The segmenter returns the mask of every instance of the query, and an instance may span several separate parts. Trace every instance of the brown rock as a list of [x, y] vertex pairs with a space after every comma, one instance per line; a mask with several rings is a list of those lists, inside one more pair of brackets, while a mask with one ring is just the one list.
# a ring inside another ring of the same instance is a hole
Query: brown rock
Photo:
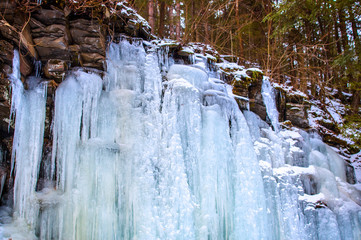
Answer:
[[6, 101], [2, 102], [0, 102], [0, 132], [8, 132], [7, 129], [8, 131], [10, 112], [10, 104]]
[[52, 60], [48, 60], [43, 69], [45, 77], [46, 77], [49, 79], [53, 79], [58, 80], [57, 82], [61, 81], [63, 78], [68, 68], [67, 62], [63, 60], [55, 59], [50, 59]]
[[255, 79], [253, 81], [252, 80], [248, 89], [249, 91], [250, 106], [250, 110], [258, 115], [262, 120], [266, 121], [267, 117], [266, 107], [265, 106], [263, 102], [263, 99], [261, 91], [262, 91], [262, 80], [258, 79], [259, 80]]
[[140, 28], [140, 24], [136, 20], [130, 19], [127, 23], [126, 27], [125, 25], [125, 30], [130, 36], [134, 36], [135, 37], [139, 36]]
[[42, 60], [58, 59], [65, 60], [70, 60], [71, 58], [69, 50], [67, 49], [52, 48], [46, 47], [37, 46], [36, 48], [41, 59]]
[[34, 31], [34, 29], [40, 28], [44, 29], [42, 28], [46, 28], [46, 25], [45, 25], [39, 21], [34, 18], [31, 18], [29, 22], [29, 24], [32, 30], [33, 33]]
[[80, 46], [78, 45], [70, 45], [69, 48], [70, 51], [73, 52], [79, 52], [80, 50]]
[[58, 24], [54, 24], [52, 25], [46, 26], [42, 26], [32, 29], [33, 37], [35, 38], [44, 37], [44, 36], [56, 38], [66, 36], [66, 26], [64, 25]]
[[5, 102], [10, 103], [10, 95], [9, 90], [10, 80], [6, 79], [8, 78], [3, 78], [2, 80], [1, 78], [0, 85], [0, 102]]
[[306, 106], [302, 104], [287, 103], [286, 108], [286, 120], [290, 120], [292, 123], [294, 125], [300, 128], [307, 128], [309, 127], [307, 111], [306, 110]]
[[31, 33], [29, 24], [28, 26], [27, 24], [25, 28], [24, 27], [20, 34], [20, 40], [22, 44], [29, 52], [33, 58], [38, 59], [38, 55], [36, 49], [34, 48], [34, 44]]
[[70, 30], [75, 29], [81, 30], [82, 31], [76, 34], [79, 34], [81, 36], [91, 36], [95, 37], [100, 35], [99, 34], [101, 33], [101, 28], [100, 24], [96, 21], [95, 20], [79, 19], [75, 19], [77, 20], [70, 21]]
[[263, 72], [256, 70], [248, 69], [246, 72], [247, 75], [250, 76], [251, 80], [251, 82], [257, 81], [262, 83], [263, 79]]
[[85, 67], [90, 67], [99, 69], [103, 69], [104, 63], [105, 61], [105, 57], [97, 53], [80, 53], [80, 57], [82, 61], [82, 65]]
[[62, 37], [57, 38], [51, 37], [47, 37], [35, 38], [34, 41], [37, 47], [55, 48], [63, 50], [67, 49], [68, 45], [68, 44], [64, 36]]
[[80, 55], [84, 63], [85, 62], [103, 62], [105, 59], [105, 57], [97, 53], [81, 53]]
[[72, 39], [75, 44], [79, 46], [81, 52], [88, 53], [98, 53], [105, 56], [105, 50], [106, 46], [105, 41], [105, 37], [102, 31], [101, 27], [97, 21], [93, 21], [84, 19], [78, 19], [70, 23], [70, 34]]
[[14, 48], [12, 44], [7, 41], [4, 40], [0, 40], [0, 61], [6, 64], [11, 65], [12, 63]]
[[12, 67], [9, 65], [5, 64], [1, 66], [0, 64], [1, 68], [2, 66], [2, 71], [5, 76], [9, 76], [12, 72]]
[[3, 38], [11, 41], [15, 43], [15, 44], [19, 44], [19, 34], [17, 29], [11, 25], [6, 21], [4, 20], [0, 20], [0, 36], [1, 34]]
[[66, 22], [64, 14], [61, 10], [53, 9], [45, 9], [41, 8], [34, 12], [33, 11], [32, 17], [33, 17], [37, 20], [46, 25], [59, 24], [63, 24], [64, 26]]
[[26, 77], [31, 74], [33, 69], [33, 65], [29, 61], [23, 54], [20, 54], [20, 71], [23, 76]]

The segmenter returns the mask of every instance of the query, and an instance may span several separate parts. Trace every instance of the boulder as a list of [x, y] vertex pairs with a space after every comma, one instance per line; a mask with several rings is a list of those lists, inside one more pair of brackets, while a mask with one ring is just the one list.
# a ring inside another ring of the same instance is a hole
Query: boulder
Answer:
[[71, 34], [75, 39], [75, 40], [85, 36], [95, 37], [99, 37], [100, 33], [102, 32], [101, 25], [95, 20], [91, 20], [79, 18], [81, 19], [71, 20], [69, 24], [70, 26], [70, 30]]
[[307, 113], [307, 106], [303, 104], [289, 103], [287, 103], [286, 106], [286, 113], [285, 120], [290, 120], [293, 125], [303, 129], [308, 128], [309, 128], [309, 125]]
[[105, 58], [104, 56], [97, 53], [80, 53], [80, 55], [82, 66], [87, 67], [89, 67], [99, 69], [103, 69], [104, 67], [105, 62]]
[[250, 85], [248, 89], [248, 94], [250, 102], [250, 110], [258, 115], [262, 120], [266, 121], [267, 119], [267, 114], [266, 107], [264, 104], [262, 94], [262, 82], [263, 76], [262, 74], [262, 79], [259, 74], [251, 74], [247, 73], [247, 75], [250, 75], [254, 77], [247, 79], [244, 81], [249, 82]]
[[82, 66], [90, 67], [94, 67], [99, 69], [103, 69], [104, 62], [105, 58], [106, 47], [106, 43], [104, 32], [101, 25], [95, 20], [77, 19], [70, 22], [70, 32], [73, 43], [70, 48], [73, 56], [72, 60], [75, 64], [79, 64]]
[[52, 36], [48, 37], [34, 38], [34, 42], [35, 42], [37, 49], [38, 47], [49, 48], [54, 48], [62, 50], [66, 50], [68, 47], [68, 42], [67, 42], [65, 37], [64, 36], [60, 37], [50, 37]]
[[[32, 36], [35, 38], [39, 38], [47, 36], [48, 37], [55, 38], [62, 37], [64, 36], [68, 42], [68, 37], [66, 33], [67, 30], [65, 25], [55, 24], [47, 26], [39, 25], [35, 25], [38, 27], [33, 28], [32, 31]], [[33, 20], [31, 21], [36, 21], [34, 20]]]
[[71, 59], [71, 55], [69, 50], [67, 49], [63, 49], [48, 47], [43, 47], [37, 46], [36, 48], [40, 57], [41, 60], [44, 61], [52, 59], [56, 59], [69, 60]]
[[40, 8], [35, 11], [32, 13], [32, 17], [34, 18], [43, 24], [48, 26], [49, 25], [58, 24], [65, 25], [66, 23], [64, 12], [60, 10], [53, 7], [53, 9], [48, 9]]
[[65, 75], [66, 72], [68, 68], [68, 65], [66, 61], [58, 59], [51, 59], [47, 61], [43, 69], [44, 75], [45, 77], [49, 79], [53, 79], [58, 83], [60, 83]]

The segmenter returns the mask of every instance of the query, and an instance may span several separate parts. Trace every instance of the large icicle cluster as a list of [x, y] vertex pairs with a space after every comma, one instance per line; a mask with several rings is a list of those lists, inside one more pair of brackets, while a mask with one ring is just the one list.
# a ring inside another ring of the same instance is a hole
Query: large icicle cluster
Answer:
[[[241, 112], [235, 101], [228, 93], [226, 85], [216, 78], [217, 74], [206, 72], [206, 63], [194, 66], [172, 65], [172, 61], [163, 56], [159, 62], [157, 52], [145, 52], [141, 42], [130, 43], [122, 39], [119, 44], [111, 43], [107, 55], [107, 72], [102, 79], [97, 73], [82, 69], [72, 71], [56, 91], [53, 127], [53, 142], [52, 159], [42, 159], [49, 162], [42, 189], [37, 184], [42, 145], [45, 110], [45, 89], [34, 81], [33, 88], [24, 91], [18, 77], [14, 77], [13, 103], [16, 116], [16, 129], [14, 141], [15, 177], [14, 207], [13, 222], [0, 227], [0, 236], [4, 239], [147, 239], [360, 239], [361, 201], [360, 193], [346, 181], [344, 162], [338, 155], [315, 136], [296, 130], [279, 129], [271, 87], [265, 79], [263, 91], [267, 112], [276, 132], [252, 112]], [[159, 64], [165, 74], [166, 81], [162, 81]], [[18, 60], [14, 57], [14, 66], [18, 66]]]

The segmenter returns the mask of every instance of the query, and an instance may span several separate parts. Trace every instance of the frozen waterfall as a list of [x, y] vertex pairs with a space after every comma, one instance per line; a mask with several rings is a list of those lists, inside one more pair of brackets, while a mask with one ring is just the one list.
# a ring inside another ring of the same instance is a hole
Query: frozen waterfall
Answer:
[[277, 132], [279, 131], [279, 114], [276, 105], [275, 96], [273, 87], [272, 87], [268, 77], [263, 77], [262, 90], [262, 94], [264, 105], [265, 103], [268, 118], [269, 118], [274, 130]]
[[[121, 40], [118, 44], [111, 42], [107, 55], [107, 71], [103, 77], [90, 69], [79, 69], [72, 71], [56, 90], [54, 117], [52, 127], [53, 150], [51, 158], [42, 157], [46, 95], [46, 86], [35, 78], [27, 81], [33, 86], [27, 90], [23, 89], [18, 70], [19, 62], [16, 53], [14, 58], [13, 89], [13, 110], [16, 115], [16, 124], [13, 151], [15, 180], [12, 220], [0, 226], [0, 239], [76, 239], [80, 240], [153, 239], [235, 239], [253, 240], [264, 239], [361, 239], [361, 194], [354, 186], [346, 182], [345, 163], [333, 150], [322, 142], [317, 136], [295, 129], [279, 129], [271, 85], [264, 80], [263, 95], [274, 130], [256, 115], [250, 111], [241, 112], [234, 99], [228, 96], [225, 84], [220, 81], [213, 81], [207, 72], [197, 67], [173, 64], [164, 66], [164, 58], [160, 61], [156, 50], [145, 52], [142, 42]], [[40, 188], [38, 183], [41, 160], [49, 166]], [[163, 81], [160, 71], [161, 66], [167, 73]]]

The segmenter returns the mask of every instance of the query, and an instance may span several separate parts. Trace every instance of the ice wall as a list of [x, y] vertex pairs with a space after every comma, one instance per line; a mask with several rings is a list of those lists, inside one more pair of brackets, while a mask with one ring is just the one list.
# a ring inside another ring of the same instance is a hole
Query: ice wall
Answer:
[[[51, 163], [41, 189], [35, 189], [40, 162], [45, 109], [45, 90], [35, 82], [30, 90], [14, 89], [13, 102], [16, 115], [16, 130], [14, 144], [15, 173], [15, 199], [13, 223], [0, 226], [0, 236], [4, 239], [148, 239], [353, 239], [359, 239], [361, 194], [354, 186], [346, 183], [344, 162], [336, 153], [315, 136], [295, 129], [280, 129], [276, 121], [274, 100], [270, 84], [264, 81], [263, 95], [274, 130], [253, 113], [240, 111], [234, 99], [228, 96], [226, 86], [222, 81], [209, 77], [208, 73], [198, 66], [171, 65], [163, 69], [164, 82], [159, 67], [166, 61], [153, 51], [146, 53], [141, 43], [121, 40], [119, 44], [111, 43], [107, 55], [107, 71], [102, 79], [97, 72], [86, 69], [73, 70], [56, 90], [53, 129], [53, 147], [51, 159], [42, 159]], [[30, 152], [33, 157], [30, 164], [25, 161]], [[19, 64], [15, 56], [14, 66]], [[30, 138], [36, 141], [29, 144]]]
[[262, 92], [263, 101], [266, 107], [266, 109], [267, 115], [270, 120], [273, 127], [274, 131], [278, 132], [279, 130], [279, 114], [276, 105], [275, 96], [273, 87], [272, 87], [268, 77], [264, 77], [263, 79], [262, 88]]

